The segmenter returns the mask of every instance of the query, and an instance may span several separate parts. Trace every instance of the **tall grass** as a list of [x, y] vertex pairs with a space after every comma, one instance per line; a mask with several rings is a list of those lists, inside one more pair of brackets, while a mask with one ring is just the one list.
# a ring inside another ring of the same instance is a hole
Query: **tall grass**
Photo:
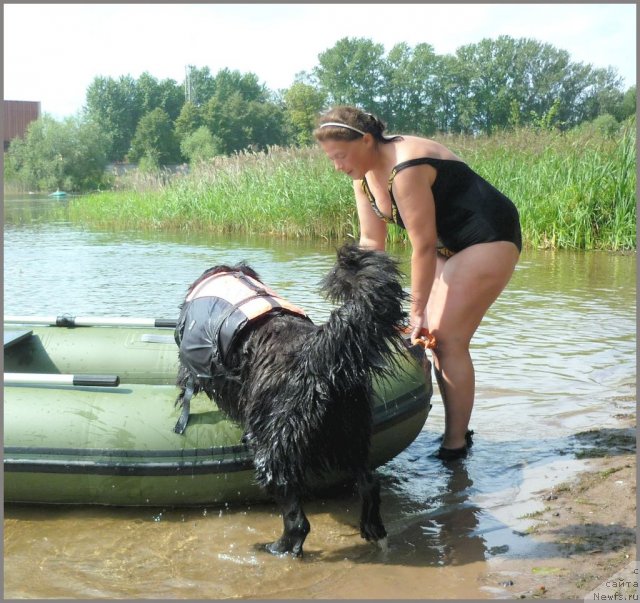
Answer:
[[563, 133], [555, 131], [539, 132], [524, 130], [477, 141], [466, 141], [459, 145], [459, 152], [467, 162], [514, 201], [519, 210], [524, 239], [527, 246], [538, 248], [603, 249], [620, 250], [636, 248], [636, 141], [635, 122], [626, 124], [614, 137], [608, 137], [588, 129]]
[[[70, 219], [102, 227], [120, 228], [202, 230], [223, 233], [265, 234], [287, 237], [321, 237], [332, 240], [357, 237], [358, 224], [350, 179], [337, 172], [319, 149], [290, 149], [272, 148], [266, 153], [245, 153], [200, 164], [187, 175], [129, 178], [128, 189], [94, 195], [70, 201]], [[539, 248], [609, 249], [613, 250], [636, 249], [636, 175], [635, 124], [627, 124], [614, 138], [588, 131], [559, 132], [524, 130], [481, 138], [450, 136], [439, 139], [513, 200], [519, 209], [525, 246]], [[391, 227], [389, 237], [394, 242], [406, 241], [405, 232]]]
[[133, 190], [103, 193], [89, 196], [70, 204], [70, 217], [75, 220], [110, 227], [127, 227], [134, 223], [139, 228], [155, 229], [202, 230], [224, 233], [268, 234], [286, 237], [321, 237], [333, 239], [356, 235], [358, 226], [350, 180], [335, 173], [324, 156], [316, 149], [290, 149], [272, 148], [266, 153], [244, 153], [226, 158], [219, 158], [195, 166], [188, 175], [174, 177], [164, 185], [160, 176], [156, 186], [151, 186], [149, 177], [141, 178]]

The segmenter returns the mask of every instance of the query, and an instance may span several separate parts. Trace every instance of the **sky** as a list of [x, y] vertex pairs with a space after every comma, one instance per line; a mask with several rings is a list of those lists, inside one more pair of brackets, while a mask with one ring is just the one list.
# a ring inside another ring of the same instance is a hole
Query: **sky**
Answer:
[[386, 53], [400, 41], [412, 46], [428, 42], [438, 54], [452, 54], [460, 46], [503, 35], [531, 38], [569, 52], [571, 60], [601, 68], [613, 67], [623, 79], [624, 89], [636, 84], [636, 4], [328, 4], [84, 4], [4, 4], [4, 99], [41, 101], [41, 111], [59, 119], [78, 113], [84, 105], [87, 88], [97, 75], [116, 78], [128, 74], [136, 78], [146, 71], [159, 80], [170, 78], [181, 84], [185, 78], [185, 66], [208, 67], [214, 76], [222, 68], [254, 73], [270, 90], [289, 88], [298, 72], [311, 71], [318, 62], [318, 55], [344, 37], [365, 38], [384, 45]]

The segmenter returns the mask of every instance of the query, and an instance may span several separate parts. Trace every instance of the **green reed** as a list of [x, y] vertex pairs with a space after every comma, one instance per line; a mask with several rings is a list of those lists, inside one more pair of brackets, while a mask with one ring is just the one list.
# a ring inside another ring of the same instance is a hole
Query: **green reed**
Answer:
[[[166, 173], [127, 179], [128, 189], [97, 194], [70, 201], [69, 214], [72, 220], [100, 227], [205, 231], [221, 233], [266, 234], [284, 237], [326, 238], [334, 241], [357, 236], [358, 226], [351, 180], [336, 170], [318, 148], [294, 149], [271, 148], [267, 153], [243, 153], [193, 166], [189, 174], [167, 177]], [[636, 177], [635, 124], [627, 124], [613, 139], [585, 131], [567, 132], [523, 130], [487, 137], [446, 136], [439, 139], [513, 200], [519, 209], [525, 246], [539, 248], [609, 249], [614, 250], [635, 249], [636, 221]], [[406, 241], [406, 233], [392, 226], [389, 233], [389, 242], [402, 243]]]
[[537, 248], [603, 249], [616, 250], [636, 249], [636, 148], [635, 123], [624, 125], [615, 137], [609, 138], [589, 132], [537, 132], [526, 130], [485, 140], [480, 144], [471, 143], [460, 148], [463, 157], [481, 174], [514, 200], [519, 210], [525, 245]]
[[266, 153], [245, 153], [226, 158], [219, 158], [195, 166], [187, 176], [174, 176], [168, 183], [150, 187], [149, 180], [135, 190], [102, 193], [86, 197], [70, 205], [70, 214], [73, 220], [89, 222], [99, 226], [126, 227], [134, 223], [139, 228], [193, 230], [226, 233], [266, 234], [288, 237], [320, 237], [335, 239], [356, 235], [358, 226], [350, 181], [334, 172], [326, 158], [316, 149], [290, 149], [272, 148]]

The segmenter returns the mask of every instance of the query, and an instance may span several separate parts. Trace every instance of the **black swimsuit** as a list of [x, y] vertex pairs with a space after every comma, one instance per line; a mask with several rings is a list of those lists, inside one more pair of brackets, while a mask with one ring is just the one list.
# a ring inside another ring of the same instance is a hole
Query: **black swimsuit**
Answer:
[[393, 168], [388, 181], [388, 189], [391, 201], [392, 217], [386, 216], [379, 210], [365, 177], [361, 182], [363, 190], [367, 196], [375, 214], [387, 223], [394, 223], [401, 227], [405, 228], [392, 191], [393, 180], [398, 172], [411, 166], [427, 164], [431, 165], [438, 171], [432, 190], [435, 204], [436, 228], [438, 239], [438, 250], [442, 255], [449, 256], [469, 246], [480, 243], [498, 241], [511, 241], [521, 250], [521, 233], [518, 212], [512, 201], [475, 172], [466, 163], [459, 161], [424, 157], [401, 162]]

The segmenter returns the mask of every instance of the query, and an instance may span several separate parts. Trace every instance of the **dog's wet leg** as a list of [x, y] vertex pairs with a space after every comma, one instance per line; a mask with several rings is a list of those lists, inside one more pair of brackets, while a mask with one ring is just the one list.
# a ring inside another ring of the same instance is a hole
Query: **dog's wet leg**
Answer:
[[287, 491], [275, 496], [281, 508], [284, 526], [284, 530], [280, 539], [266, 546], [267, 550], [273, 554], [277, 555], [290, 554], [295, 557], [299, 557], [303, 555], [303, 544], [310, 530], [310, 524], [302, 508], [300, 496], [296, 492]]
[[378, 541], [386, 537], [387, 533], [382, 521], [380, 513], [380, 486], [376, 478], [370, 472], [362, 472], [358, 477], [358, 487], [362, 505], [360, 525], [360, 531], [362, 538], [371, 541]]

